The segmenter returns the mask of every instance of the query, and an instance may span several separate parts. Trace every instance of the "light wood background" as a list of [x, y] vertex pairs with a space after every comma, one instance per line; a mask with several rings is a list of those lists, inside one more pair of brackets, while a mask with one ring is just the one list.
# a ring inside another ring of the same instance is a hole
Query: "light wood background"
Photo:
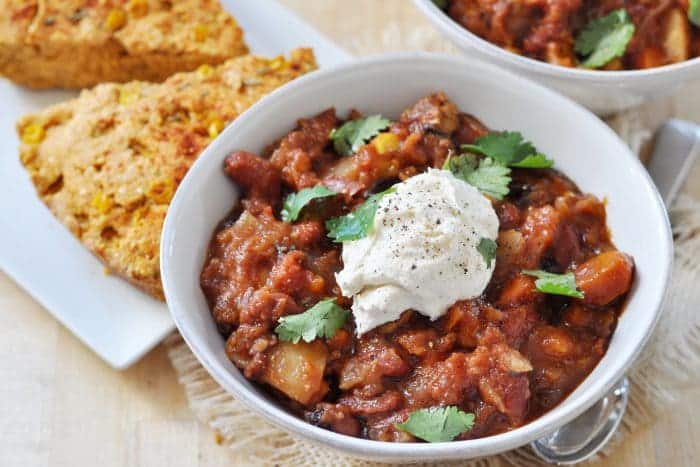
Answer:
[[[237, 458], [235, 452], [217, 444], [214, 433], [193, 418], [162, 344], [126, 372], [115, 372], [94, 355], [4, 274], [0, 272], [0, 466], [105, 467], [130, 466], [157, 467], [246, 465], [245, 459]], [[653, 427], [639, 431], [627, 439], [602, 466], [667, 467], [700, 465], [700, 387], [691, 387], [682, 397], [682, 408], [668, 411]], [[396, 20], [406, 28], [426, 23], [408, 0], [282, 0], [289, 6], [330, 37], [345, 45], [355, 44], [361, 31], [378, 30]], [[670, 113], [700, 122], [700, 92], [685, 91], [682, 95], [645, 109], [647, 121], [658, 122]], [[690, 190], [700, 195], [700, 167], [695, 168]]]

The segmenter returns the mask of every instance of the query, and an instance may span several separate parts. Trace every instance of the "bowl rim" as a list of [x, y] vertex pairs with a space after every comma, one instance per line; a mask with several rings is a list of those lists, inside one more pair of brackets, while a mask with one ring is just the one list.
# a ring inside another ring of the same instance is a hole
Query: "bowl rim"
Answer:
[[647, 69], [643, 69], [608, 71], [566, 67], [552, 64], [539, 60], [511, 52], [478, 36], [451, 18], [447, 13], [436, 6], [432, 0], [413, 0], [414, 3], [423, 14], [458, 46], [463, 49], [467, 47], [475, 47], [481, 52], [493, 59], [537, 73], [560, 79], [569, 79], [577, 81], [597, 81], [606, 83], [615, 82], [621, 79], [639, 81], [697, 68], [700, 72], [700, 56], [680, 62]]
[[475, 63], [461, 57], [425, 52], [400, 52], [367, 57], [310, 73], [284, 85], [261, 99], [236, 119], [204, 151], [189, 170], [175, 194], [168, 210], [161, 235], [160, 268], [166, 301], [172, 317], [181, 335], [193, 353], [207, 371], [222, 388], [273, 424], [292, 434], [360, 458], [369, 458], [381, 461], [447, 459], [463, 459], [500, 453], [526, 444], [547, 434], [577, 417], [607, 393], [637, 358], [659, 320], [661, 308], [666, 298], [673, 259], [673, 243], [670, 225], [663, 202], [650, 177], [639, 159], [620, 140], [622, 154], [631, 168], [640, 173], [655, 200], [654, 208], [662, 215], [665, 225], [659, 227], [666, 242], [653, 251], [665, 258], [663, 270], [658, 272], [662, 278], [663, 289], [657, 292], [655, 302], [647, 305], [653, 307], [655, 315], [640, 341], [630, 345], [631, 350], [609, 380], [594, 380], [585, 394], [569, 402], [568, 410], [554, 419], [548, 416], [552, 411], [512, 431], [477, 439], [439, 443], [396, 443], [376, 441], [344, 435], [312, 425], [268, 400], [260, 390], [248, 388], [234, 378], [229, 369], [222, 366], [197, 344], [197, 337], [182, 321], [181, 316], [188, 314], [188, 308], [179, 298], [179, 291], [174, 289], [170, 272], [170, 257], [171, 243], [177, 227], [176, 214], [187, 197], [190, 186], [205, 180], [193, 181], [201, 167], [209, 163], [210, 154], [230, 151], [229, 139], [260, 109], [283, 103], [286, 96], [340, 73], [355, 71], [359, 68], [373, 69], [396, 64], [412, 66], [429, 64], [437, 70], [457, 66], [467, 68], [474, 73], [482, 71], [508, 76], [510, 80], [518, 80], [523, 88], [537, 88], [540, 93], [565, 105], [605, 133], [619, 140], [618, 136], [601, 120], [576, 102], [545, 87], [491, 64], [481, 62]]

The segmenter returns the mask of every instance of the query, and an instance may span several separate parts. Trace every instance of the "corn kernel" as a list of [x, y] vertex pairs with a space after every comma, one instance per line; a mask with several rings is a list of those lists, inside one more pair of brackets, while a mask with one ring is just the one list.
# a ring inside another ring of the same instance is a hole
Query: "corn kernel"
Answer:
[[140, 93], [138, 89], [130, 88], [122, 88], [119, 92], [119, 104], [125, 106], [130, 104], [136, 101], [140, 97]]
[[224, 122], [217, 118], [215, 118], [210, 121], [210, 123], [208, 127], [208, 131], [209, 137], [213, 139], [217, 137], [222, 130], [223, 130], [225, 126]]
[[111, 31], [115, 31], [122, 28], [126, 23], [126, 15], [124, 11], [120, 9], [114, 9], [110, 10], [106, 18], [106, 27]]
[[134, 210], [132, 214], [132, 223], [141, 223], [147, 216], [149, 209], [147, 205], [144, 205]]
[[23, 143], [30, 144], [36, 144], [40, 143], [43, 139], [45, 135], [45, 131], [43, 125], [36, 123], [31, 123], [24, 128], [22, 132], [21, 139]]
[[270, 60], [269, 64], [268, 65], [269, 69], [274, 71], [277, 70], [282, 70], [286, 68], [287, 68], [288, 64], [283, 56], [280, 55]]
[[35, 160], [38, 155], [37, 146], [30, 146], [20, 149], [20, 160], [23, 165], [27, 166]]
[[97, 192], [94, 196], [91, 202], [91, 206], [99, 212], [103, 214], [107, 213], [113, 205], [113, 203], [110, 197], [101, 192]]
[[372, 144], [376, 150], [379, 154], [383, 154], [388, 152], [395, 151], [399, 148], [400, 142], [399, 138], [394, 134], [389, 132], [379, 133], [372, 141]]
[[207, 26], [203, 25], [198, 25], [194, 27], [194, 37], [195, 41], [199, 42], [203, 42], [207, 38], [209, 31]]
[[128, 11], [135, 17], [139, 18], [144, 16], [148, 13], [149, 9], [148, 0], [130, 0], [127, 6]]
[[212, 66], [205, 64], [203, 64], [198, 67], [196, 71], [197, 75], [201, 78], [205, 78], [210, 77], [214, 70]]
[[174, 183], [168, 179], [163, 179], [161, 180], [156, 180], [151, 183], [147, 191], [146, 196], [157, 204], [166, 204], [170, 202], [174, 193]]
[[309, 286], [309, 290], [314, 293], [319, 294], [323, 293], [325, 289], [325, 281], [323, 277], [319, 276], [315, 276], [310, 282]]

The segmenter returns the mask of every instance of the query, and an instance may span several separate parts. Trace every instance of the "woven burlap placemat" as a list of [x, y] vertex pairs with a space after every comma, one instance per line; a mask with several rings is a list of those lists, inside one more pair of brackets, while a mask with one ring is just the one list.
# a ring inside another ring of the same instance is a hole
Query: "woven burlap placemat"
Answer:
[[[630, 404], [618, 434], [601, 455], [606, 456], [628, 433], [654, 422], [655, 416], [673, 406], [680, 391], [700, 382], [700, 317], [697, 311], [700, 303], [700, 235], [700, 202], [684, 193], [671, 210], [676, 252], [672, 283], [662, 318], [645, 351], [630, 372], [631, 392]], [[329, 465], [343, 467], [381, 465], [345, 456], [335, 451], [296, 438], [266, 422], [226, 392], [211, 378], [176, 333], [166, 341], [169, 355], [192, 409], [198, 418], [215, 430], [222, 443], [229, 446], [250, 465], [276, 466], [280, 465], [307, 466]], [[405, 31], [398, 24], [390, 23], [380, 34], [366, 37], [360, 35], [344, 46], [359, 55], [386, 51], [407, 50], [428, 50], [457, 53], [455, 49], [430, 28], [420, 27]], [[647, 152], [654, 128], [640, 117], [645, 112], [635, 109], [608, 119], [608, 123], [630, 146], [635, 153], [643, 155]], [[535, 466], [541, 464], [527, 446], [503, 454], [468, 462], [461, 461], [459, 465], [491, 467], [502, 466]], [[672, 110], [662, 107], [654, 118], [657, 122], [664, 117], [659, 112], [665, 112], [670, 116]], [[424, 465], [451, 465], [444, 463]]]

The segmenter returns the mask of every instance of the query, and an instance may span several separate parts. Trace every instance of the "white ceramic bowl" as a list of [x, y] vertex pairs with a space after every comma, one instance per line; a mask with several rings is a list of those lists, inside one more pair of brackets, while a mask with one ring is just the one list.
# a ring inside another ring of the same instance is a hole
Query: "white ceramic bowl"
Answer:
[[472, 33], [451, 18], [430, 0], [414, 0], [415, 4], [444, 35], [468, 55], [502, 67], [559, 91], [600, 115], [608, 115], [635, 106], [647, 100], [670, 94], [689, 81], [700, 79], [700, 57], [676, 64], [644, 70], [612, 71], [600, 71], [566, 67], [553, 65], [513, 53], [489, 42]]
[[[161, 271], [167, 302], [178, 329], [200, 362], [223, 388], [271, 422], [295, 434], [364, 458], [402, 462], [443, 459], [465, 459], [501, 452], [527, 443], [570, 421], [602, 396], [624, 373], [648, 337], [657, 318], [664, 295], [672, 258], [672, 240], [664, 207], [645, 169], [619, 138], [595, 116], [573, 102], [545, 88], [488, 65], [428, 54], [412, 53], [371, 58], [307, 75], [270, 94], [242, 115], [213, 142], [186, 175], [169, 208], [162, 237]], [[492, 128], [518, 130], [556, 161], [556, 166], [571, 177], [583, 190], [608, 199], [609, 224], [617, 247], [635, 257], [637, 276], [628, 304], [604, 358], [589, 377], [560, 405], [537, 420], [513, 431], [481, 439], [434, 444], [420, 443], [394, 444], [350, 437], [319, 428], [294, 416], [244, 378], [226, 356], [223, 339], [216, 328], [199, 285], [199, 276], [213, 231], [237, 202], [238, 190], [223, 171], [223, 158], [233, 150], [259, 151], [294, 128], [297, 118], [311, 116], [333, 105], [342, 116], [355, 107], [366, 114], [379, 113], [393, 118], [422, 96], [441, 89], [464, 111], [475, 115]]]

